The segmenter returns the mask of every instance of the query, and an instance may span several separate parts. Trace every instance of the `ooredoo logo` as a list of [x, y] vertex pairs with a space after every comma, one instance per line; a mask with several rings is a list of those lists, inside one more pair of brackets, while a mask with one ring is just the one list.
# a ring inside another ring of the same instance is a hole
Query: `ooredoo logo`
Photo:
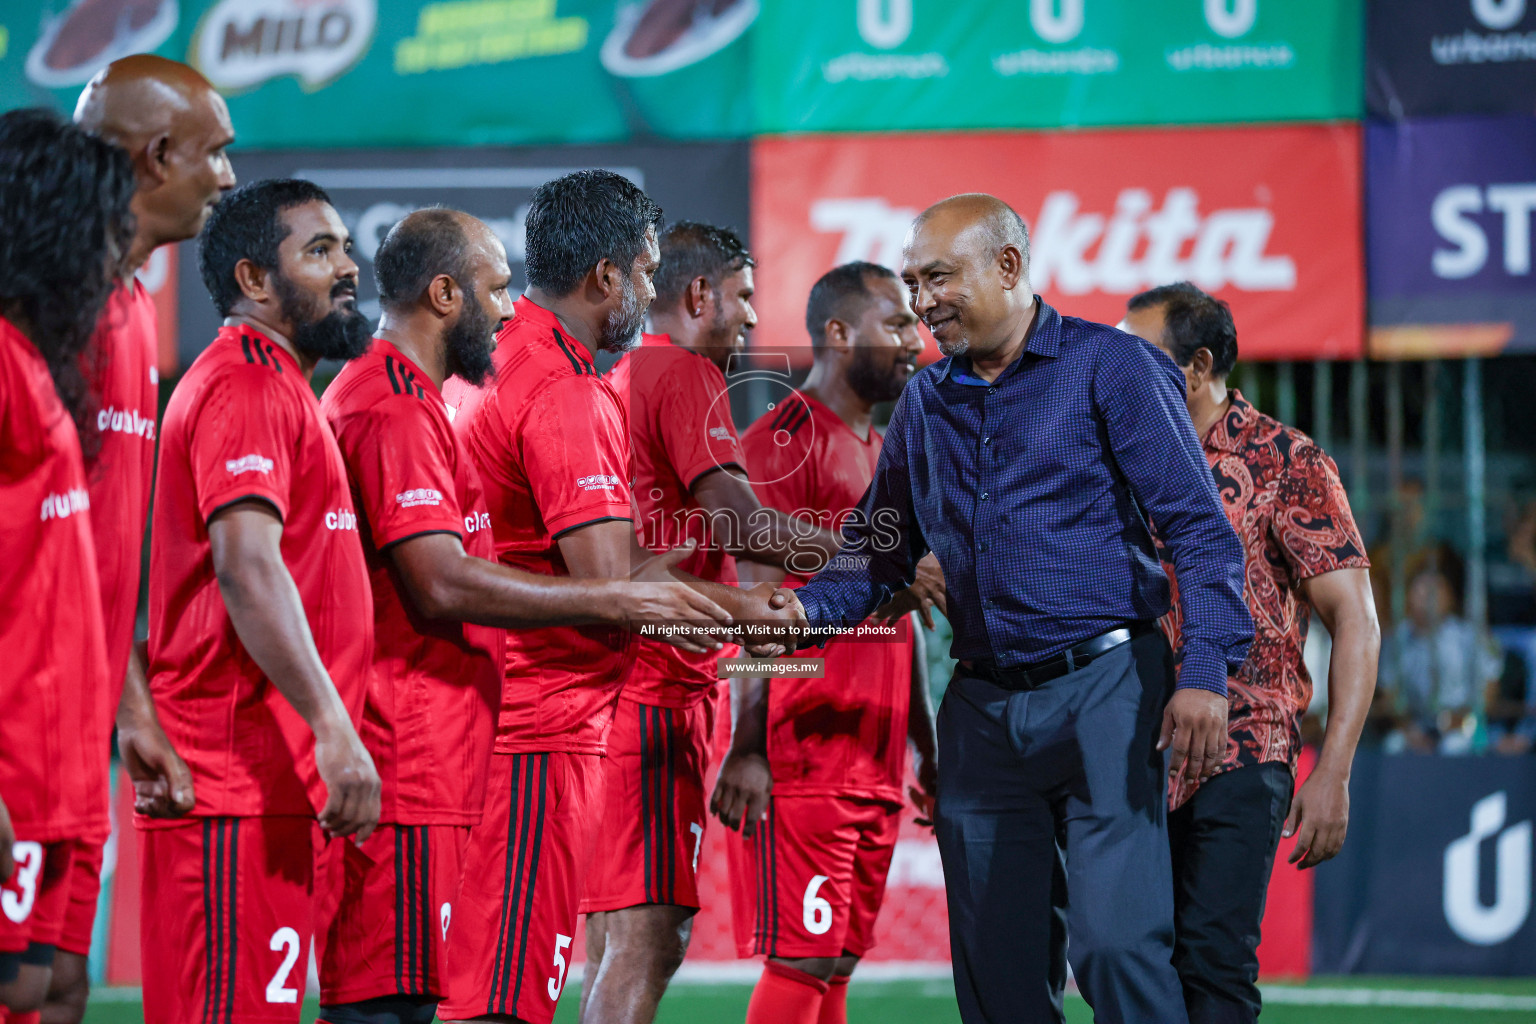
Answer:
[[396, 495], [397, 502], [401, 507], [436, 506], [441, 504], [443, 500], [443, 495], [440, 491], [430, 488], [418, 488], [407, 490]]
[[577, 486], [584, 490], [590, 491], [595, 490], [610, 490], [619, 486], [621, 482], [619, 477], [609, 474], [592, 474], [577, 478]]
[[377, 20], [376, 0], [221, 0], [208, 11], [197, 28], [190, 55], [191, 62], [220, 90], [244, 90], [283, 75], [295, 75], [307, 91], [319, 89], [336, 79], [361, 59], [372, 40]]
[[248, 472], [258, 472], [264, 474], [270, 474], [275, 466], [273, 460], [257, 454], [249, 454], [236, 459], [229, 460], [225, 462], [226, 471], [233, 475], [238, 476]]

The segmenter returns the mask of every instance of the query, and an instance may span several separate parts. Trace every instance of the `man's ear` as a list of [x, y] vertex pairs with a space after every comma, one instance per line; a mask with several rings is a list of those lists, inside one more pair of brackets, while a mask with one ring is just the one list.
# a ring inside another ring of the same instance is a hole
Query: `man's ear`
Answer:
[[236, 283], [245, 297], [255, 303], [262, 303], [270, 297], [271, 281], [271, 274], [248, 259], [242, 259], [235, 265], [233, 273]]
[[1196, 350], [1190, 361], [1190, 370], [1198, 382], [1202, 385], [1212, 379], [1214, 364], [1214, 356], [1208, 348], [1201, 347]]
[[440, 316], [450, 316], [457, 312], [463, 301], [463, 291], [452, 277], [446, 274], [439, 274], [432, 279], [428, 286], [426, 293], [429, 306]]
[[1024, 276], [1024, 260], [1021, 252], [1015, 245], [1009, 244], [1003, 246], [998, 252], [997, 261], [1000, 277], [1005, 288], [1010, 290], [1016, 286]]
[[602, 257], [591, 271], [593, 286], [602, 300], [607, 300], [622, 294], [623, 282], [623, 274], [620, 267], [608, 257]]
[[151, 137], [144, 145], [142, 152], [143, 173], [157, 183], [164, 183], [169, 177], [168, 161], [172, 141], [168, 132], [161, 132]]
[[708, 280], [701, 275], [691, 281], [685, 294], [685, 304], [688, 315], [695, 319], [703, 318], [708, 309], [713, 296], [713, 290]]
[[824, 343], [827, 348], [841, 352], [847, 352], [851, 347], [851, 333], [848, 324], [840, 320], [834, 318], [828, 320], [824, 326]]

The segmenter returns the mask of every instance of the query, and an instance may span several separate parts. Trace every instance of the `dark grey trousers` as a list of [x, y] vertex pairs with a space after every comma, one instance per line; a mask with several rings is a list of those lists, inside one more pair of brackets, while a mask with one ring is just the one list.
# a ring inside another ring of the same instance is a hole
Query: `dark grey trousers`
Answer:
[[1015, 694], [957, 671], [938, 716], [940, 780], [935, 822], [947, 886], [955, 988], [965, 1024], [1033, 1024], [1064, 1020], [1062, 1002], [1069, 952], [1074, 975], [1099, 1024], [1184, 1024], [1187, 1018], [1179, 979], [1172, 965], [1174, 906], [1167, 832], [1164, 757], [1155, 749], [1162, 713], [1173, 686], [1171, 655], [1161, 631], [1153, 631], [1034, 691]]

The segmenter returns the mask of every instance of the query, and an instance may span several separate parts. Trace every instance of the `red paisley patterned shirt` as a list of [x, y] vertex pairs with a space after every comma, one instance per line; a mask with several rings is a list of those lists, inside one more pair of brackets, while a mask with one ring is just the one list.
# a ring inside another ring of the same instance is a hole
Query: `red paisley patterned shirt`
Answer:
[[[1332, 571], [1370, 566], [1334, 462], [1308, 436], [1254, 409], [1234, 388], [1229, 409], [1203, 439], [1203, 446], [1229, 519], [1245, 549], [1245, 597], [1256, 628], [1247, 660], [1229, 679], [1229, 739], [1221, 770], [1270, 762], [1287, 762], [1294, 772], [1301, 744], [1299, 723], [1311, 700], [1312, 683], [1302, 658], [1312, 609], [1299, 588], [1303, 580]], [[1164, 564], [1175, 589], [1173, 607], [1161, 623], [1178, 658], [1180, 654], [1181, 609], [1172, 565], [1165, 556]], [[1170, 791], [1170, 806], [1178, 807], [1194, 792], [1194, 785], [1178, 784]]]

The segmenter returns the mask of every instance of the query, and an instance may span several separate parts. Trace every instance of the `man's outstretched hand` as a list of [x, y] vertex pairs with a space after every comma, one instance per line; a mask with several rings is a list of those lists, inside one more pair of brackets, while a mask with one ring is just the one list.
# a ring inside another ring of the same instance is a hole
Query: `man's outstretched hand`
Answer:
[[622, 588], [618, 598], [624, 610], [624, 620], [632, 630], [646, 624], [688, 624], [692, 629], [660, 632], [656, 637], [685, 651], [706, 653], [719, 650], [733, 623], [731, 614], [709, 597], [672, 576], [671, 570], [695, 551], [696, 542], [691, 540], [642, 562], [630, 573], [628, 585]]
[[1166, 707], [1157, 749], [1161, 751], [1172, 747], [1169, 769], [1170, 779], [1178, 779], [1181, 775], [1190, 782], [1205, 780], [1216, 773], [1222, 763], [1227, 744], [1228, 698], [1211, 691], [1195, 688], [1177, 689]]
[[742, 646], [752, 657], [767, 658], [778, 657], [794, 651], [799, 647], [808, 624], [804, 609], [793, 590], [785, 588], [775, 588], [773, 584], [762, 583], [744, 592], [750, 596], [753, 610], [751, 618], [756, 629], [742, 638]]
[[766, 814], [773, 785], [771, 772], [766, 755], [762, 752], [733, 749], [724, 758], [710, 801], [710, 811], [728, 828], [739, 829], [745, 837], [752, 838], [758, 824]]
[[916, 610], [927, 629], [932, 630], [936, 627], [932, 615], [934, 609], [947, 616], [946, 592], [944, 576], [936, 557], [930, 552], [917, 563], [914, 582], [873, 613], [873, 619], [883, 623], [890, 623]]

